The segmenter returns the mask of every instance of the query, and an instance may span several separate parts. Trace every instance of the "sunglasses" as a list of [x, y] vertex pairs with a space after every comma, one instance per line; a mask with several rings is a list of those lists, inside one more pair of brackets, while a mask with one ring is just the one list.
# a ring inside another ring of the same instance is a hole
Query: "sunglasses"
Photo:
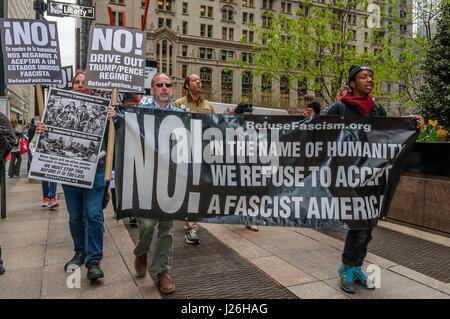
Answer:
[[163, 87], [164, 84], [166, 88], [171, 88], [172, 86], [172, 84], [170, 83], [156, 83], [158, 84], [154, 84], [159, 88]]

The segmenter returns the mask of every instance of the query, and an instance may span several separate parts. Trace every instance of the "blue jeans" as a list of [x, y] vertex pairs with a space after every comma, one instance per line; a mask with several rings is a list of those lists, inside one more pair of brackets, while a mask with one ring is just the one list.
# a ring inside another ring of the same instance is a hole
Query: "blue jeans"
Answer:
[[48, 198], [50, 200], [55, 198], [56, 191], [57, 185], [55, 182], [42, 181], [42, 186], [43, 196], [44, 198]]
[[70, 216], [69, 221], [69, 226], [74, 244], [74, 250], [84, 252], [85, 257], [84, 264], [93, 263], [99, 263], [103, 257], [103, 219], [102, 202], [104, 191], [106, 184], [105, 179], [105, 170], [96, 173], [92, 190], [88, 189], [66, 185], [63, 185], [64, 194], [67, 207]]

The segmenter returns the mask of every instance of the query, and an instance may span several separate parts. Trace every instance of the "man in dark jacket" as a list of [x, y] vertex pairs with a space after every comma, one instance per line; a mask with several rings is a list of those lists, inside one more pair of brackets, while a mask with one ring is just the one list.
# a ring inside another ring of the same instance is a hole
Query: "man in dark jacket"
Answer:
[[[7, 155], [8, 155], [15, 145], [16, 141], [16, 137], [14, 129], [13, 129], [9, 120], [4, 114], [0, 112], [0, 161], [4, 161]], [[0, 275], [5, 272], [1, 255], [1, 246], [0, 249]], [[5, 173], [2, 171], [0, 171], [0, 179], [3, 178]], [[2, 166], [1, 164], [1, 168], [5, 168], [4, 162]]]
[[[374, 81], [373, 72], [369, 67], [365, 66], [352, 65], [349, 70], [348, 83], [350, 89], [344, 93], [339, 102], [330, 105], [327, 115], [356, 116], [387, 116], [385, 109], [375, 101], [375, 99], [371, 93], [374, 86]], [[372, 229], [366, 230], [349, 230], [346, 238], [344, 250], [342, 254], [342, 264], [338, 270], [339, 278], [339, 282], [341, 289], [347, 292], [355, 293], [355, 283], [367, 289], [375, 289], [374, 283], [364, 275], [361, 269], [362, 264], [367, 252], [367, 248], [371, 238]], [[422, 131], [424, 127], [424, 118], [418, 114], [417, 119], [417, 128]]]

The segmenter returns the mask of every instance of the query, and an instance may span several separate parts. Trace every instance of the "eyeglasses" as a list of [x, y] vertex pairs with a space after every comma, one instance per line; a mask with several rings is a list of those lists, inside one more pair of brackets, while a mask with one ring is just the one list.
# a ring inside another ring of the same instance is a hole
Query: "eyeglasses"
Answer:
[[159, 88], [163, 87], [164, 84], [166, 86], [164, 87], [171, 88], [172, 86], [172, 84], [170, 83], [156, 83], [155, 85]]

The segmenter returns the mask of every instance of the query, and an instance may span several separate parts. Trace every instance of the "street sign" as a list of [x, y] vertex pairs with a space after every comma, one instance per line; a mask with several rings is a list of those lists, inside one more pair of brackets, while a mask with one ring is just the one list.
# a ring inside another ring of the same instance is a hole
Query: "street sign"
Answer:
[[95, 7], [60, 2], [54, 1], [48, 1], [48, 5], [47, 14], [51, 16], [65, 17], [66, 16], [71, 17], [75, 17], [89, 19], [95, 19]]

